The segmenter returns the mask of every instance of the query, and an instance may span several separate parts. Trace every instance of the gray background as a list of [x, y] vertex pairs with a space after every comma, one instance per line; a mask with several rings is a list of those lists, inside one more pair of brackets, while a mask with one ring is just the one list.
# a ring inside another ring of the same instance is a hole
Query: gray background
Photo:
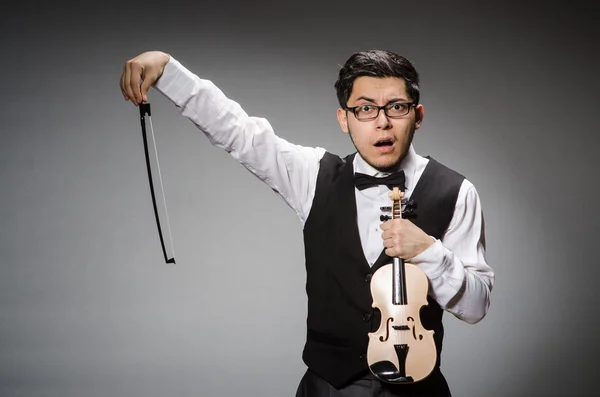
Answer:
[[111, 4], [104, 2], [4, 5], [1, 18], [0, 271], [0, 397], [214, 396], [292, 396], [305, 368], [300, 358], [305, 336], [306, 301], [301, 223], [283, 201], [227, 155], [215, 147], [155, 89], [150, 95], [178, 265], [164, 265], [152, 212], [137, 109], [123, 99], [117, 84], [125, 61], [146, 50], [159, 49], [170, 53], [195, 73], [214, 82], [252, 115], [268, 118], [279, 135], [297, 144], [323, 147], [342, 155], [354, 150], [347, 136], [341, 133], [334, 114], [337, 108], [333, 87], [339, 66], [355, 51], [373, 48], [392, 49], [412, 59], [421, 75], [425, 120], [415, 139], [415, 148], [465, 174], [478, 188], [485, 214], [489, 261], [497, 275], [490, 313], [474, 327], [445, 315], [446, 334], [442, 366], [455, 396], [592, 396], [598, 373], [595, 361], [598, 351], [596, 275], [598, 150], [598, 49], [595, 6], [563, 1], [562, 7], [500, 2], [381, 2], [276, 4], [245, 2]]

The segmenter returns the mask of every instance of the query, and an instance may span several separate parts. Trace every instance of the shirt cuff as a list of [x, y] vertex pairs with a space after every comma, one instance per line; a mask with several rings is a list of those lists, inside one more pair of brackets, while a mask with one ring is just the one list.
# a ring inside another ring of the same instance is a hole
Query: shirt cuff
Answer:
[[183, 99], [187, 97], [194, 89], [195, 79], [195, 75], [186, 68], [178, 61], [171, 56], [168, 62], [164, 67], [163, 72], [159, 79], [155, 82], [154, 87], [160, 92], [173, 102], [176, 106], [181, 107], [183, 104]]

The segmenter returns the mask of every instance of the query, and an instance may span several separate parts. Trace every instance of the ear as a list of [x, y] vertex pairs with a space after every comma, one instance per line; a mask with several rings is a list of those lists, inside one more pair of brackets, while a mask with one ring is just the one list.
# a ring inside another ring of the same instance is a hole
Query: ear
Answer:
[[424, 108], [422, 104], [420, 104], [415, 107], [415, 129], [421, 128], [419, 127], [421, 126], [424, 116]]
[[347, 113], [346, 111], [340, 108], [338, 108], [337, 113], [337, 118], [341, 128], [344, 133], [348, 133], [349, 132], [348, 128], [348, 124]]

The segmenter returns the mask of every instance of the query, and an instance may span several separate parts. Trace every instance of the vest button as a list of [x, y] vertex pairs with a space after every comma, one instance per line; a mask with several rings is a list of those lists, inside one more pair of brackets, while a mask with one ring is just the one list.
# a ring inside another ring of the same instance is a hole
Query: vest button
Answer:
[[365, 275], [365, 280], [366, 282], [370, 282], [372, 277], [372, 275], [373, 274], [369, 273]]
[[372, 315], [371, 313], [365, 313], [362, 318], [363, 318], [364, 321], [369, 321], [371, 319]]
[[361, 354], [359, 357], [359, 358], [361, 361], [365, 361], [366, 359], [366, 354]]

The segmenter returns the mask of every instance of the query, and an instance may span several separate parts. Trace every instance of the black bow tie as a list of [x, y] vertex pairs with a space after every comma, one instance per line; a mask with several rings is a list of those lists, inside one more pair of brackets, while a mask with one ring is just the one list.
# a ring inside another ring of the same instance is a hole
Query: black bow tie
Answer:
[[391, 191], [395, 187], [399, 187], [402, 192], [405, 188], [405, 176], [404, 171], [399, 171], [391, 174], [385, 177], [375, 177], [365, 174], [359, 173], [355, 173], [355, 186], [360, 190], [379, 185], [386, 185]]

